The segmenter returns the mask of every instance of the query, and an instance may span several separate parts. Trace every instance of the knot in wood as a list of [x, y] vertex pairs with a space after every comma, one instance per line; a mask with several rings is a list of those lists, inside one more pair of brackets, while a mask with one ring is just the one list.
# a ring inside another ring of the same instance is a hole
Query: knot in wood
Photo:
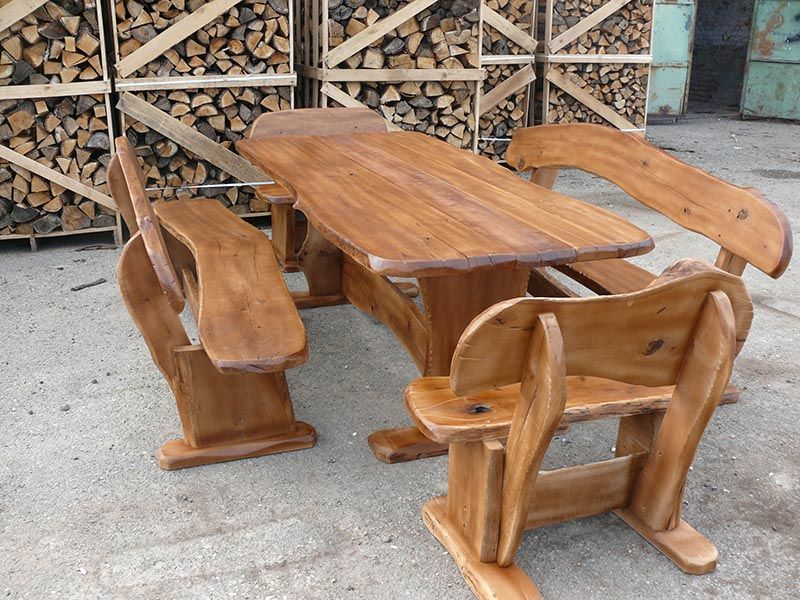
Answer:
[[647, 347], [644, 353], [646, 357], [653, 354], [659, 350], [664, 344], [663, 339], [659, 339], [653, 340], [649, 342]]
[[491, 411], [492, 409], [491, 407], [484, 404], [474, 404], [466, 408], [466, 412], [470, 414], [481, 414], [486, 413]]
[[748, 213], [747, 209], [742, 208], [737, 214], [736, 218], [740, 220], [744, 220], [748, 217]]

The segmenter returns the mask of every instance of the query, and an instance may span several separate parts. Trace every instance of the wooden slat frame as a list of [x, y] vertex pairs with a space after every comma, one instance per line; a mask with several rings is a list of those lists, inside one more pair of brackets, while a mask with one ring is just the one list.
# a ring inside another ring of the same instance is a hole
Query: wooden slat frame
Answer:
[[545, 83], [543, 99], [543, 123], [548, 123], [548, 111], [550, 95], [548, 84], [552, 84], [558, 87], [617, 128], [623, 131], [636, 132], [641, 132], [645, 129], [638, 127], [620, 115], [614, 110], [599, 100], [563, 75], [552, 70], [549, 64], [545, 64]]
[[[438, 1], [439, 0], [413, 0], [410, 4], [384, 18], [377, 21], [324, 55], [324, 62], [327, 67], [332, 68], [365, 48], [374, 41], [383, 36]], [[327, 22], [322, 25], [327, 28]]]
[[[526, 32], [510, 22], [497, 12], [490, 8], [484, 5], [482, 9], [482, 15], [483, 23], [492, 27], [515, 43], [531, 53], [535, 53], [539, 42], [528, 32]], [[533, 24], [536, 24], [536, 13], [534, 12]]]
[[[348, 94], [330, 83], [326, 82], [321, 86], [320, 91], [323, 96], [341, 104], [347, 108], [364, 108], [371, 109]], [[388, 129], [392, 131], [400, 131], [402, 128], [386, 120]]]
[[513, 75], [503, 81], [488, 93], [482, 95], [479, 116], [481, 116], [494, 108], [503, 100], [535, 80], [536, 76], [532, 64], [527, 64]]
[[[122, 78], [128, 77], [134, 73], [141, 67], [158, 57], [165, 51], [208, 24], [216, 18], [235, 6], [241, 0], [212, 0], [188, 15], [127, 56], [116, 62], [116, 73]], [[115, 26], [115, 38], [117, 34]]]
[[245, 183], [261, 182], [269, 178], [259, 169], [243, 158], [231, 151], [212, 141], [196, 130], [184, 124], [138, 97], [129, 92], [124, 92], [119, 97], [117, 108], [123, 113], [135, 119], [169, 138], [199, 157], [209, 162]]
[[24, 18], [48, 2], [48, 0], [13, 0], [1, 8], [3, 13], [0, 13], [0, 33], [14, 24]]
[[552, 31], [552, 17], [554, 0], [547, 0], [547, 9], [550, 20], [550, 30], [547, 37], [546, 46], [550, 53], [556, 53], [570, 43], [597, 25], [633, 0], [610, 0], [598, 9], [582, 19], [575, 25], [562, 32], [555, 38], [551, 39]]
[[295, 86], [297, 82], [297, 74], [241, 75], [219, 75], [192, 77], [168, 78], [138, 78], [127, 80], [119, 80], [115, 82], [115, 90], [119, 92], [126, 91], [150, 91], [159, 90], [200, 89], [249, 86], [254, 87], [266, 87]]

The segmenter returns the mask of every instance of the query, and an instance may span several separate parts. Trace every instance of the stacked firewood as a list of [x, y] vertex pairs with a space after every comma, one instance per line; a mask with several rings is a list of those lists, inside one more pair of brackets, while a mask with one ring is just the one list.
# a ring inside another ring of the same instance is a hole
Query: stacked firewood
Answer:
[[[343, 62], [339, 68], [398, 69], [459, 69], [479, 67], [478, 35], [479, 31], [479, 0], [440, 0], [400, 25], [394, 30]], [[330, 49], [334, 48], [380, 19], [389, 16], [409, 4], [398, 0], [328, 0], [329, 17], [328, 38]]]
[[[653, 0], [633, 0], [620, 8], [608, 17], [559, 51], [568, 54], [649, 54], [651, 40]], [[556, 37], [560, 33], [577, 24], [580, 20], [606, 4], [609, 0], [557, 0], [553, 6], [552, 36]]]
[[[174, 45], [159, 58], [141, 67], [134, 76], [153, 78], [214, 75], [271, 74], [290, 74], [290, 31], [288, 0], [243, 0], [201, 29]], [[203, 0], [127, 0], [115, 2], [119, 58], [124, 58], [191, 13], [208, 4]]]
[[[101, 51], [102, 36], [100, 32], [95, 1], [66, 0], [61, 2], [48, 2], [19, 21], [0, 32], [0, 86], [53, 84], [100, 80], [105, 77]], [[0, 0], [0, 11], [4, 10], [11, 0]]]
[[475, 123], [474, 104], [475, 83], [460, 81], [446, 82], [428, 81], [424, 82], [382, 83], [356, 82], [336, 83], [337, 86], [363, 104], [379, 111], [390, 122], [406, 130], [422, 132], [434, 136], [460, 148], [471, 148]]
[[[106, 170], [111, 156], [106, 104], [103, 96], [80, 96], [76, 97], [0, 101], [0, 143], [18, 153], [107, 195]], [[12, 163], [0, 161], [0, 235], [37, 233], [44, 234], [57, 230], [71, 231], [93, 227], [115, 226], [116, 222], [113, 211], [83, 198], [59, 185]]]
[[[494, 108], [484, 113], [479, 120], [481, 135], [478, 142], [478, 149], [480, 153], [495, 160], [503, 160], [511, 137], [516, 129], [527, 126], [527, 121], [530, 86], [528, 85], [507, 97]], [[483, 83], [483, 90], [484, 94], [488, 93], [502, 82], [512, 76], [521, 66], [508, 63], [507, 65], [493, 65], [485, 67], [486, 77]]]
[[[646, 120], [646, 103], [648, 90], [649, 64], [602, 63], [576, 64], [554, 64], [549, 67], [565, 75], [568, 80], [582, 88], [637, 127], [644, 127]], [[606, 124], [605, 120], [568, 94], [564, 92], [554, 85], [550, 85], [550, 92], [546, 111], [548, 123], [585, 122]]]
[[[483, 5], [493, 10], [521, 30], [534, 36], [531, 25], [533, 18], [534, 5], [533, 0], [486, 0]], [[483, 56], [492, 55], [508, 55], [531, 54], [532, 52], [523, 48], [484, 22], [482, 42], [482, 52]]]
[[[125, 115], [124, 120], [125, 134], [145, 163], [146, 183], [148, 187], [167, 188], [160, 192], [162, 199], [184, 198], [194, 196], [215, 197], [238, 214], [266, 211], [268, 207], [254, 196], [252, 189], [244, 187], [226, 187], [219, 184], [236, 183], [234, 177], [207, 161], [200, 159], [171, 139]], [[257, 117], [264, 113], [290, 109], [291, 103], [292, 87], [246, 87], [212, 88], [200, 90], [152, 91], [135, 93], [150, 104], [186, 125], [195, 129], [224, 148], [234, 151], [234, 143], [241, 139]]]

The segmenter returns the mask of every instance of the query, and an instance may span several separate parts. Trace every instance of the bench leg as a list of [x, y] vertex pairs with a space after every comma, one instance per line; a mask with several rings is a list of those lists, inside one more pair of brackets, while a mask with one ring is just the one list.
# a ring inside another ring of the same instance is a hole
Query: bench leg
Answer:
[[162, 468], [169, 470], [222, 462], [314, 447], [318, 435], [312, 426], [295, 420], [284, 372], [256, 374], [224, 374], [215, 369], [201, 345], [177, 347], [174, 352], [177, 371], [173, 387], [184, 435], [183, 439], [168, 442], [158, 451], [157, 460]]

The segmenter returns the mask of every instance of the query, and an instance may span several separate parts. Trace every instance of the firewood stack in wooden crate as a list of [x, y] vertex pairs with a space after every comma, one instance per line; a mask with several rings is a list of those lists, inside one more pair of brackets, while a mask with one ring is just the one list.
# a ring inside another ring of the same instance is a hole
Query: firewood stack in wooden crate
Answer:
[[430, 134], [461, 148], [473, 148], [475, 143], [476, 93], [481, 78], [479, 50], [480, 13], [478, 0], [415, 0], [408, 2], [393, 0], [312, 0], [312, 3], [297, 2], [304, 18], [298, 52], [304, 78], [300, 96], [306, 106], [367, 106], [381, 113], [392, 126]]
[[106, 186], [106, 170], [113, 148], [113, 132], [110, 117], [110, 88], [103, 44], [103, 21], [101, 7], [89, 1], [59, 3], [36, 0], [28, 2], [0, 0], [0, 238], [29, 238], [33, 249], [40, 237], [86, 232], [113, 232], [116, 240], [120, 237], [119, 220]]
[[529, 124], [531, 84], [535, 78], [534, 64], [537, 45], [533, 29], [537, 11], [536, 0], [487, 0], [483, 6], [483, 28], [481, 61], [486, 75], [482, 87], [482, 96], [479, 103], [480, 117], [480, 136], [478, 142], [479, 152], [497, 161], [503, 161], [506, 150], [514, 131]]
[[137, 0], [116, 2], [114, 17], [116, 37], [116, 89], [120, 94], [118, 105], [125, 134], [144, 160], [147, 187], [159, 189], [161, 198], [167, 199], [201, 196], [215, 198], [242, 216], [265, 214], [269, 207], [255, 196], [252, 187], [238, 184], [263, 182], [268, 177], [234, 153], [234, 143], [244, 136], [257, 117], [266, 112], [291, 109], [293, 105], [292, 86], [296, 84], [292, 56], [292, 12], [285, 0]]
[[647, 102], [650, 66], [652, 59], [650, 43], [653, 21], [653, 0], [547, 0], [545, 20], [546, 53], [543, 57], [543, 72], [544, 76], [542, 118], [544, 123], [586, 122], [611, 125], [623, 130], [643, 133], [646, 126]]

